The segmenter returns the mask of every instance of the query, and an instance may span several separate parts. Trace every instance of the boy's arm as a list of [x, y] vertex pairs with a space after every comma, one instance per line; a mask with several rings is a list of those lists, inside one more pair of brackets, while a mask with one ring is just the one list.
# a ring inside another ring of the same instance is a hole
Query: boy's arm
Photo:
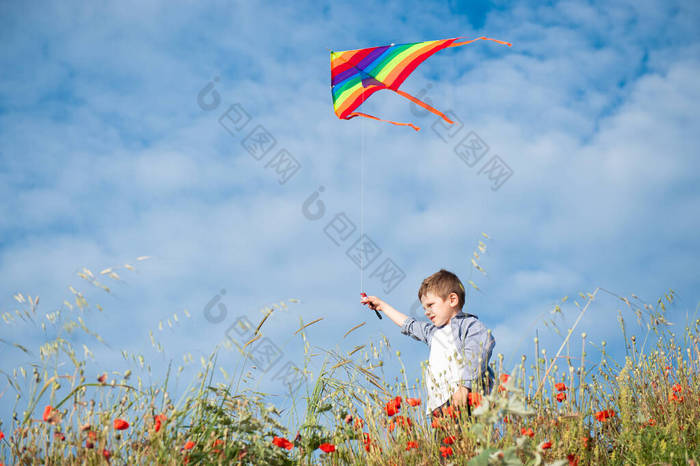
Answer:
[[429, 344], [428, 339], [435, 327], [431, 322], [421, 322], [411, 317], [408, 317], [402, 326], [401, 333], [410, 336], [419, 341]]
[[402, 326], [408, 317], [404, 314], [400, 312], [387, 303], [375, 296], [367, 296], [362, 299], [362, 304], [367, 304], [370, 308], [374, 310], [378, 310], [384, 313], [398, 326]]
[[469, 389], [475, 389], [472, 384], [478, 377], [486, 375], [488, 370], [488, 365], [495, 343], [495, 339], [485, 325], [476, 320], [468, 327], [464, 342], [464, 351], [465, 365], [462, 378], [462, 385]]
[[429, 322], [419, 322], [412, 318], [398, 311], [388, 304], [375, 296], [367, 296], [362, 299], [363, 304], [368, 304], [371, 309], [376, 309], [384, 313], [396, 324], [401, 327], [401, 333], [413, 337], [414, 339], [428, 343], [428, 337], [434, 328], [433, 324]]
[[402, 327], [408, 318], [409, 317], [397, 310], [391, 306], [385, 303], [385, 306], [382, 310], [393, 322]]

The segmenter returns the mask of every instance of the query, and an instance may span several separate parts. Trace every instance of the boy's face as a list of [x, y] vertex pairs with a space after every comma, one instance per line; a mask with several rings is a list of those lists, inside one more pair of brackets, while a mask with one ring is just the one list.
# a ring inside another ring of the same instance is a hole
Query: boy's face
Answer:
[[431, 320], [436, 327], [441, 327], [448, 323], [453, 316], [460, 310], [457, 308], [459, 300], [456, 293], [452, 293], [444, 300], [432, 292], [428, 292], [421, 297], [421, 302], [425, 311], [425, 315]]

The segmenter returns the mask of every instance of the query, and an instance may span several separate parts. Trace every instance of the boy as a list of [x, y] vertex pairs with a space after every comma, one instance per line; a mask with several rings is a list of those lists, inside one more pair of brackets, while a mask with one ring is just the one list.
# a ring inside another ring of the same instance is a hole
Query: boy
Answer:
[[452, 406], [456, 408], [466, 405], [468, 414], [471, 414], [468, 400], [470, 391], [490, 393], [495, 376], [488, 364], [496, 341], [490, 332], [474, 315], [461, 312], [466, 298], [464, 288], [457, 275], [443, 269], [423, 280], [418, 292], [418, 296], [425, 310], [425, 314], [432, 322], [420, 322], [405, 315], [375, 296], [362, 297], [362, 303], [368, 305], [371, 309], [383, 312], [395, 323], [401, 327], [401, 332], [429, 345], [430, 351], [426, 383], [428, 391], [427, 410], [428, 415], [438, 416]]

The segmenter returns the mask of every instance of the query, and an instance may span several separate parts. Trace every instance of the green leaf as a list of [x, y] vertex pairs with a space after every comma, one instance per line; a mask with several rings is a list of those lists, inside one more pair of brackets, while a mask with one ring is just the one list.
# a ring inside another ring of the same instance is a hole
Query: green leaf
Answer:
[[483, 451], [478, 455], [469, 460], [468, 466], [489, 466], [489, 457], [491, 453], [499, 450], [491, 448], [493, 449], [487, 449]]
[[516, 451], [517, 451], [516, 447], [508, 447], [504, 452], [504, 456], [502, 460], [502, 464], [509, 466], [522, 466], [523, 464], [519, 457], [517, 456]]
[[509, 400], [508, 404], [505, 409], [507, 411], [514, 414], [522, 417], [534, 415], [535, 414], [534, 410], [526, 407], [525, 403], [521, 399], [513, 398]]
[[488, 398], [484, 397], [481, 403], [477, 408], [472, 411], [473, 416], [481, 416], [488, 413], [489, 411], [489, 406], [490, 406]]
[[476, 423], [472, 425], [470, 430], [478, 437], [480, 437], [483, 433], [484, 429], [484, 425], [480, 423]]

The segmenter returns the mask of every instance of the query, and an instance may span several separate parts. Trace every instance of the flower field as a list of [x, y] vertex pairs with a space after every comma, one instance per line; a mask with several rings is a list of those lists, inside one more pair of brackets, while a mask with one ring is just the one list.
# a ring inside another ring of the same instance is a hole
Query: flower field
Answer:
[[[261, 392], [236, 391], [234, 383], [223, 384], [214, 380], [218, 350], [202, 363], [201, 370], [178, 400], [171, 399], [172, 371], [162, 381], [150, 384], [130, 370], [122, 373], [87, 373], [86, 363], [62, 334], [41, 344], [37, 363], [13, 368], [1, 367], [9, 387], [0, 395], [6, 406], [14, 399], [13, 418], [0, 420], [0, 463], [11, 464], [389, 464], [457, 464], [484, 465], [555, 464], [559, 465], [616, 464], [696, 464], [700, 455], [699, 319], [691, 318], [683, 328], [665, 321], [666, 306], [674, 302], [673, 290], [653, 305], [620, 297], [647, 331], [642, 337], [628, 336], [622, 321], [622, 336], [628, 349], [620, 362], [608, 357], [604, 343], [592, 361], [586, 335], [569, 330], [560, 346], [551, 351], [534, 340], [533, 356], [523, 355], [517, 368], [504, 369], [502, 355], [491, 361], [499, 379], [491, 394], [470, 393], [471, 417], [456, 409], [445, 410], [440, 417], [427, 418], [419, 384], [409, 384], [402, 368], [403, 380], [385, 381], [375, 371], [393, 357], [401, 364], [400, 354], [392, 353], [387, 340], [372, 342], [345, 354], [329, 350], [322, 368], [314, 374], [305, 366], [309, 383], [302, 400], [306, 409], [293, 430], [285, 430], [282, 414]], [[52, 320], [63, 328], [81, 328], [77, 313], [89, 308], [82, 295], [76, 291], [76, 316]], [[30, 320], [51, 323], [51, 315], [41, 317], [37, 311], [38, 299], [16, 296]], [[14, 327], [22, 322], [5, 316], [0, 342], [29, 352], [31, 348], [9, 340]], [[579, 358], [561, 356], [573, 346], [580, 348]], [[300, 334], [309, 352], [305, 325]], [[590, 304], [599, 290], [584, 296]]]

